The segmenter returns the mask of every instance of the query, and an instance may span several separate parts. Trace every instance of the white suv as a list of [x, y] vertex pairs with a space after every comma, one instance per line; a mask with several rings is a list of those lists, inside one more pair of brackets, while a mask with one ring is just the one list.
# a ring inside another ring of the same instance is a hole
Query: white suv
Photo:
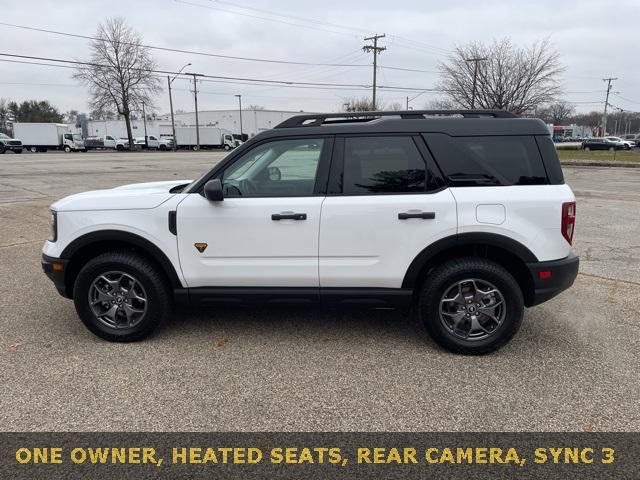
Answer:
[[420, 322], [440, 345], [459, 353], [486, 353], [503, 345], [518, 331], [525, 308], [547, 300], [573, 284], [579, 263], [571, 248], [575, 218], [575, 197], [566, 183], [546, 125], [539, 120], [517, 118], [503, 111], [405, 111], [296, 116], [246, 142], [195, 181], [144, 183], [73, 195], [52, 204], [52, 232], [43, 249], [43, 267], [62, 295], [73, 299], [80, 318], [94, 334], [111, 341], [129, 341], [143, 338], [169, 316], [173, 301], [202, 305], [218, 302], [349, 304], [361, 308], [412, 307]]

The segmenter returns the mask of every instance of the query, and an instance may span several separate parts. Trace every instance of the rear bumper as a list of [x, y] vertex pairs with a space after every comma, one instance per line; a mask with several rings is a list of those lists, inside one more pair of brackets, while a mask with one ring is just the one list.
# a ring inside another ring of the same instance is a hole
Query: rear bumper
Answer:
[[[41, 264], [44, 272], [54, 284], [59, 294], [69, 299], [69, 296], [66, 290], [65, 277], [66, 269], [67, 271], [68, 260], [51, 257], [43, 254]], [[54, 268], [54, 263], [57, 266]]]
[[[527, 305], [528, 307], [540, 304], [552, 298], [572, 286], [577, 275], [579, 266], [579, 257], [572, 253], [572, 254], [563, 259], [552, 261], [528, 263], [527, 266], [533, 279], [534, 290], [532, 298]], [[541, 273], [542, 272], [551, 272], [549, 273]]]

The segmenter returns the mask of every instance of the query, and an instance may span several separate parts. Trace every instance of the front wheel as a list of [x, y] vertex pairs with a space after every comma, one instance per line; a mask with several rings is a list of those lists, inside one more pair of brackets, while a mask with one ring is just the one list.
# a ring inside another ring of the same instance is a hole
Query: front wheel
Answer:
[[224, 145], [224, 150], [228, 151], [230, 150], [230, 146], [228, 145]]
[[65, 153], [70, 153], [72, 149], [70, 148], [72, 147], [66, 146], [64, 148]]
[[75, 282], [73, 295], [76, 310], [82, 321], [91, 332], [106, 340], [118, 342], [128, 342], [142, 339], [149, 335], [163, 321], [169, 317], [171, 308], [170, 297], [171, 293], [165, 277], [159, 268], [144, 257], [125, 251], [115, 251], [100, 255], [88, 262], [81, 270]]
[[430, 272], [420, 294], [418, 309], [419, 318], [429, 334], [439, 345], [455, 353], [470, 354], [485, 354], [496, 350], [508, 342], [517, 333], [523, 319], [524, 303], [522, 292], [516, 280], [506, 269], [496, 263], [486, 259], [470, 257], [449, 261]]

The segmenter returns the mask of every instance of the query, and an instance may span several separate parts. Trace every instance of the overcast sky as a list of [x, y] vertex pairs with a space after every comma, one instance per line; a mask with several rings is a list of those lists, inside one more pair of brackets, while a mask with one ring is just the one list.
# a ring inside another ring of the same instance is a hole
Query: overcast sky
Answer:
[[[429, 72], [411, 72], [379, 69], [379, 84], [431, 89], [437, 81], [437, 67], [455, 45], [473, 41], [489, 42], [495, 38], [510, 37], [516, 45], [526, 46], [549, 35], [567, 70], [563, 76], [566, 97], [579, 111], [602, 110], [605, 93], [604, 77], [617, 77], [610, 103], [626, 110], [640, 111], [639, 0], [620, 0], [615, 2], [539, 0], [535, 2], [498, 0], [448, 1], [324, 1], [188, 0], [35, 1], [3, 2], [0, 21], [83, 35], [94, 35], [98, 23], [108, 16], [123, 16], [149, 45], [227, 55], [305, 62], [344, 63], [364, 66], [340, 67], [272, 64], [152, 50], [160, 69], [175, 71], [188, 62], [194, 64], [186, 70], [213, 75], [309, 82], [371, 84], [371, 55], [362, 51], [365, 34], [386, 33], [387, 37], [379, 43], [388, 49], [380, 55], [380, 65], [425, 70]], [[242, 95], [244, 105], [255, 104], [271, 109], [318, 111], [340, 109], [344, 98], [370, 95], [370, 91], [244, 85], [204, 81], [199, 88], [199, 110], [238, 108], [236, 94]], [[0, 62], [0, 97], [17, 100], [48, 99], [61, 110], [89, 111], [87, 90], [73, 81], [71, 69]], [[6, 53], [81, 60], [88, 57], [88, 40], [32, 31], [0, 25], [0, 53]], [[174, 108], [192, 112], [194, 103], [186, 79], [175, 81]], [[385, 102], [402, 102], [418, 93], [380, 91], [379, 96]], [[423, 108], [436, 94], [424, 93], [410, 103], [413, 108]], [[156, 110], [161, 113], [169, 111], [166, 88], [156, 101]]]

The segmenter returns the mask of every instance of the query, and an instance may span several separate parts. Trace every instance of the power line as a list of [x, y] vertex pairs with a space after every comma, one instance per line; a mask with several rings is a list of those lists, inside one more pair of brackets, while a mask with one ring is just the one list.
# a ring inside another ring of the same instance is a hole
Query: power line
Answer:
[[[202, 77], [207, 79], [226, 80], [251, 83], [257, 85], [294, 86], [305, 86], [310, 88], [327, 87], [348, 87], [369, 89], [372, 85], [360, 84], [353, 84], [310, 82], [300, 82], [284, 80], [272, 80], [243, 77], [222, 76], [202, 74]], [[32, 60], [36, 60], [69, 64], [77, 66], [90, 66], [100, 68], [115, 68], [111, 65], [105, 65], [96, 63], [36, 56], [2, 53], [0, 51], [0, 56]], [[132, 67], [130, 70], [146, 72], [165, 75], [175, 75], [183, 78], [188, 74], [184, 73], [164, 70], [148, 69], [144, 69]], [[378, 88], [401, 91], [418, 91], [429, 90], [422, 88], [398, 86], [379, 86]], [[64, 65], [68, 68], [74, 68], [68, 65]]]
[[[162, 47], [145, 44], [139, 44], [131, 42], [119, 42], [126, 45], [138, 45], [147, 48], [156, 50], [204, 56], [234, 60], [260, 62], [278, 64], [297, 65], [320, 66], [343, 67], [369, 67], [365, 64], [327, 63], [305, 62], [247, 57], [217, 54], [207, 52], [179, 49], [167, 47]], [[0, 22], [0, 25], [22, 29], [70, 37], [99, 41], [103, 40], [98, 37], [40, 28], [14, 24], [4, 22]]]

